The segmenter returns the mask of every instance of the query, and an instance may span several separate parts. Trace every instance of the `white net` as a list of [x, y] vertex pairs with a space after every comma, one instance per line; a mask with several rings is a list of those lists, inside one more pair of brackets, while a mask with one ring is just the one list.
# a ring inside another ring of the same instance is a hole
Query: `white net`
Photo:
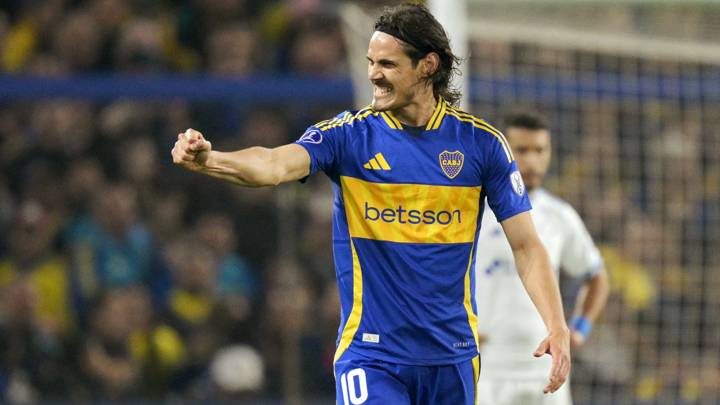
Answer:
[[495, 122], [501, 109], [514, 103], [532, 107], [549, 116], [554, 132], [554, 160], [547, 186], [577, 208], [602, 250], [611, 276], [612, 294], [605, 312], [588, 345], [575, 356], [573, 379], [574, 400], [578, 404], [689, 403], [717, 404], [720, 400], [720, 288], [720, 111], [720, 8], [707, 4], [645, 6], [636, 1], [616, 5], [576, 2], [511, 2], [504, 7], [476, 0], [471, 11], [471, 112]]

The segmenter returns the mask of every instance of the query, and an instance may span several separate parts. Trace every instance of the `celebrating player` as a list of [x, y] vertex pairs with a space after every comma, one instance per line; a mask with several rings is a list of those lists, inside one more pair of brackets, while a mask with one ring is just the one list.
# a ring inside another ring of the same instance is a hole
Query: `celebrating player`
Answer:
[[505, 136], [485, 122], [453, 107], [460, 95], [448, 85], [458, 65], [443, 28], [424, 6], [408, 4], [386, 9], [376, 22], [367, 53], [369, 79], [373, 87], [372, 105], [358, 111], [347, 111], [312, 126], [295, 143], [272, 149], [257, 147], [227, 153], [215, 151], [200, 132], [190, 129], [180, 135], [172, 151], [174, 162], [188, 169], [247, 186], [264, 186], [299, 180], [321, 170], [331, 179], [334, 190], [333, 250], [341, 304], [341, 320], [334, 365], [338, 404], [431, 404], [474, 405], [479, 367], [473, 264], [476, 249], [484, 255], [484, 248], [475, 244], [485, 196], [501, 223], [514, 253], [520, 275], [549, 332], [536, 351], [551, 354], [553, 366], [545, 391], [557, 391], [570, 372], [570, 333], [565, 322], [558, 287], [545, 250], [537, 235], [529, 213], [530, 203]]
[[[491, 214], [483, 217], [478, 243], [483, 248], [476, 261], [476, 290], [483, 371], [478, 387], [480, 405], [570, 405], [572, 401], [567, 383], [552, 395], [542, 395], [543, 384], [551, 366], [545, 361], [534, 359], [528, 354], [537, 339], [541, 339], [545, 332], [544, 325], [522, 287], [510, 247], [503, 236], [502, 228]], [[533, 112], [517, 110], [505, 116], [503, 128], [516, 159], [533, 206], [532, 216], [539, 235], [549, 254], [557, 278], [560, 269], [570, 276], [583, 278], [584, 283], [579, 293], [574, 315], [570, 323], [573, 346], [581, 346], [590, 331], [593, 322], [604, 307], [608, 292], [607, 276], [600, 256], [582, 221], [573, 208], [541, 187], [550, 161], [551, 143], [548, 127], [543, 118]]]

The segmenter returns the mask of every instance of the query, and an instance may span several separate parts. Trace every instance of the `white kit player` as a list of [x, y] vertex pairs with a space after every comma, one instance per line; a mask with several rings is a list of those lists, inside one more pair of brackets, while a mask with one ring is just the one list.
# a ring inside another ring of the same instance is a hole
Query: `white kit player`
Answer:
[[[492, 211], [485, 209], [477, 247], [481, 246], [476, 259], [476, 296], [482, 365], [478, 388], [479, 405], [570, 405], [572, 402], [568, 383], [552, 394], [542, 393], [551, 365], [550, 357], [537, 353], [535, 345], [547, 334], [545, 325], [524, 289], [515, 267], [512, 251]], [[540, 187], [550, 162], [551, 146], [549, 128], [542, 117], [530, 111], [515, 111], [504, 118], [504, 132], [515, 156], [522, 178], [513, 179], [519, 189], [526, 187], [533, 207], [531, 214], [539, 235], [547, 250], [554, 270], [559, 275], [560, 269], [569, 276], [583, 280], [573, 315], [568, 324], [571, 330], [572, 345], [577, 348], [582, 345], [590, 332], [592, 324], [604, 307], [609, 289], [607, 277], [601, 256], [576, 211], [567, 203]]]

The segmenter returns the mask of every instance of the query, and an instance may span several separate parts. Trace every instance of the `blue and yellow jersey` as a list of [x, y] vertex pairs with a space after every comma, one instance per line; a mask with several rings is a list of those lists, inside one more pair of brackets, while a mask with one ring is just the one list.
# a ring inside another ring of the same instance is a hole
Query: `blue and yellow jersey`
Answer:
[[334, 187], [333, 250], [342, 311], [335, 361], [347, 350], [377, 359], [402, 364], [427, 365], [452, 364], [477, 356], [476, 310], [474, 296], [473, 258], [476, 250], [483, 250], [476, 245], [484, 196], [500, 221], [531, 208], [509, 146], [503, 135], [485, 122], [450, 106], [441, 98], [426, 128], [405, 128], [390, 112], [376, 112], [370, 108], [344, 113], [311, 126], [298, 141], [311, 155], [311, 174], [321, 170], [329, 176]]

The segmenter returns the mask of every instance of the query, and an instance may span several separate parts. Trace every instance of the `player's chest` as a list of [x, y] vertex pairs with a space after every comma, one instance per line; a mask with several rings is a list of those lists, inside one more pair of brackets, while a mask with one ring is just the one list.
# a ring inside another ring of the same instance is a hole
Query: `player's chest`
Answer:
[[429, 132], [383, 131], [369, 131], [365, 136], [354, 138], [345, 154], [342, 174], [377, 182], [458, 185], [480, 185], [481, 174], [478, 156], [470, 144], [451, 134], [442, 134], [437, 131]]

